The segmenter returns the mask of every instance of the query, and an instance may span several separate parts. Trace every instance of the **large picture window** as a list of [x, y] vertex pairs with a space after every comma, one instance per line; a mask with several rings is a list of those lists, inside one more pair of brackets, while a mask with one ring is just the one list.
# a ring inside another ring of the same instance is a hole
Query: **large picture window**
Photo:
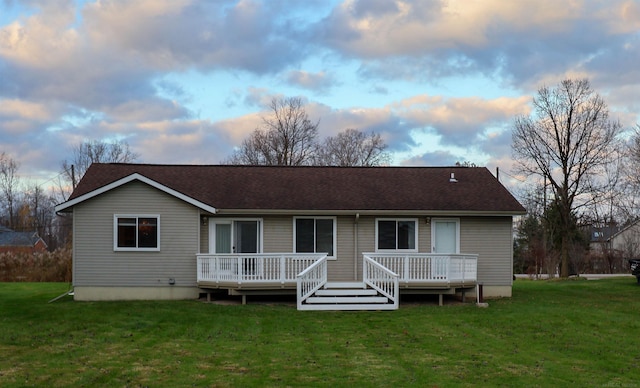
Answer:
[[160, 224], [160, 219], [159, 215], [114, 215], [114, 250], [118, 250], [129, 251], [133, 250], [150, 251], [158, 251], [160, 248], [159, 234]]
[[417, 220], [413, 219], [402, 220], [396, 219], [378, 219], [376, 225], [376, 250], [394, 250], [417, 251]]
[[335, 258], [335, 239], [336, 235], [335, 230], [335, 218], [323, 218], [317, 217], [313, 218], [297, 217], [294, 220], [294, 249], [296, 253], [327, 253], [328, 257]]

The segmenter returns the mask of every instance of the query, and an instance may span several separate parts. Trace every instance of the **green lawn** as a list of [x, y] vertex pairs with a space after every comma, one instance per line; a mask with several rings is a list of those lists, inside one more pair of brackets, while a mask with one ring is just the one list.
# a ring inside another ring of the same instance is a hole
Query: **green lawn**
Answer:
[[592, 281], [515, 281], [513, 298], [489, 301], [489, 309], [450, 301], [441, 308], [435, 302], [403, 304], [397, 312], [299, 312], [290, 304], [224, 305], [190, 301], [152, 302], [73, 302], [69, 296], [50, 304], [49, 300], [65, 291], [69, 285], [58, 283], [0, 283], [0, 386], [219, 386], [423, 386], [438, 387], [461, 386], [573, 386], [640, 387], [640, 288], [633, 277]]

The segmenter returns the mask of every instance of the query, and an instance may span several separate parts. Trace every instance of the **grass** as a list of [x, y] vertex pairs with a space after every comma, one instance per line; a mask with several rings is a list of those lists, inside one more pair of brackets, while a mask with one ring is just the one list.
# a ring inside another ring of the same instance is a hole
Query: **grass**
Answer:
[[450, 302], [441, 308], [435, 302], [404, 304], [394, 312], [299, 312], [289, 304], [221, 305], [190, 301], [136, 302], [73, 302], [69, 296], [48, 305], [49, 300], [67, 290], [68, 285], [61, 283], [0, 283], [0, 386], [212, 386], [216, 387], [289, 386], [428, 386], [432, 387], [465, 386], [579, 386], [640, 387], [640, 288], [632, 277], [592, 281], [515, 281], [513, 298], [490, 301], [490, 308]]

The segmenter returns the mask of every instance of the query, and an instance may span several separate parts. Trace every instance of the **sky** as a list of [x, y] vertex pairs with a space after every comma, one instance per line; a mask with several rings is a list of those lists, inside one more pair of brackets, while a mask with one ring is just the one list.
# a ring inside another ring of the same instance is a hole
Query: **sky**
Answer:
[[29, 180], [47, 183], [61, 172], [62, 161], [71, 157], [73, 147], [85, 140], [125, 140], [143, 163], [217, 164], [223, 162], [261, 122], [273, 97], [303, 97], [309, 118], [318, 122], [321, 139], [349, 128], [381, 134], [396, 166], [447, 166], [466, 161], [514, 176], [510, 137], [515, 117], [531, 113], [531, 101], [539, 87], [556, 85], [565, 78], [586, 78], [609, 105], [611, 116], [629, 130], [640, 122], [640, 1], [626, 0], [331, 0], [249, 0], [245, 1], [147, 0], [126, 1], [0, 0], [0, 149], [20, 163], [19, 174]]

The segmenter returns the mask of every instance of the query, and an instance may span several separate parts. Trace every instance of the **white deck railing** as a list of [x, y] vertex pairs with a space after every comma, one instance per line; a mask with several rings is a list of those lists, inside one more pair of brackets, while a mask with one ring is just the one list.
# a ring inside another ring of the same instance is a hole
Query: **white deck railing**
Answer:
[[326, 254], [304, 253], [277, 253], [257, 254], [197, 254], [197, 281], [226, 285], [238, 285], [256, 283], [279, 286], [289, 283], [295, 286], [298, 274], [320, 260], [326, 258]]
[[478, 255], [474, 254], [451, 254], [417, 253], [398, 254], [388, 253], [363, 253], [364, 260], [370, 259], [390, 270], [398, 275], [398, 280], [401, 285], [418, 285], [428, 286], [429, 284], [460, 283], [475, 283], [477, 280], [477, 261]]
[[304, 302], [318, 290], [324, 286], [327, 282], [327, 258], [325, 254], [323, 257], [311, 265], [299, 274], [297, 276], [297, 308], [300, 310]]
[[376, 290], [381, 294], [388, 298], [397, 309], [399, 303], [399, 289], [398, 274], [392, 271], [369, 257], [364, 256], [363, 263], [363, 279], [364, 283]]

